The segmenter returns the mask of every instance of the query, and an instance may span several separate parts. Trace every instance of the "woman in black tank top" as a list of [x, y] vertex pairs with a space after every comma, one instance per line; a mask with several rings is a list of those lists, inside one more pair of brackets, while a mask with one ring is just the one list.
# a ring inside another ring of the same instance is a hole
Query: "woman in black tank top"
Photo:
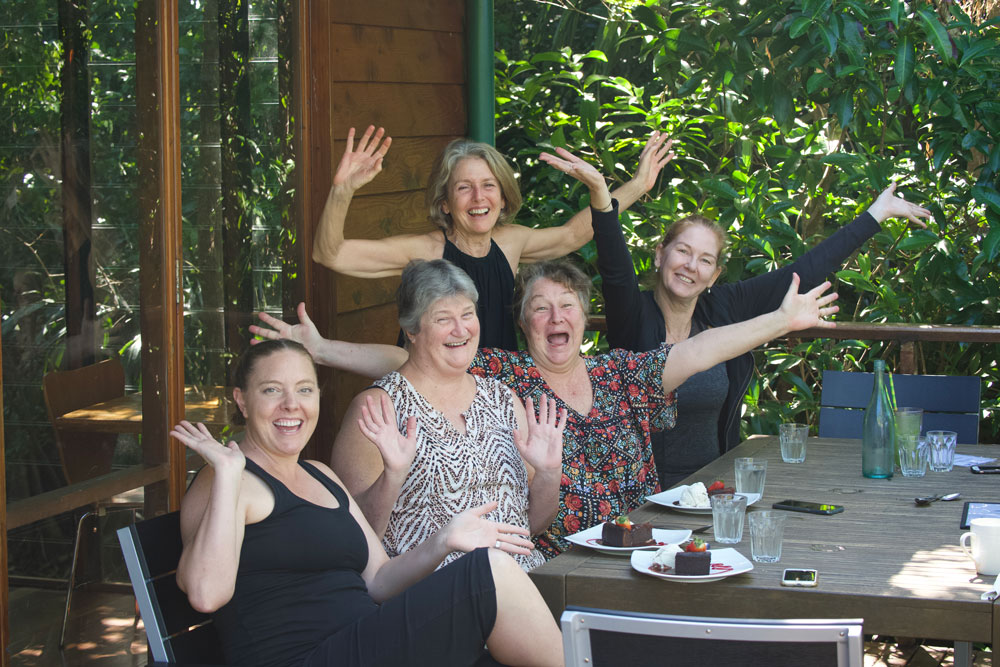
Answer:
[[[323, 464], [297, 459], [315, 428], [320, 399], [313, 364], [303, 346], [287, 341], [268, 341], [252, 347], [236, 368], [234, 397], [247, 426], [243, 442], [223, 445], [215, 441], [204, 426], [181, 422], [170, 434], [204, 457], [210, 465], [193, 482], [182, 504], [181, 524], [184, 547], [176, 578], [196, 609], [214, 613], [228, 663], [245, 666], [410, 665], [473, 665], [495, 660], [519, 664], [561, 665], [561, 637], [548, 609], [526, 575], [508, 554], [527, 553], [531, 546], [524, 529], [482, 519], [490, 504], [462, 513], [424, 544], [390, 560], [361, 512], [332, 471]], [[456, 550], [472, 553], [431, 574], [446, 554]]]
[[[425, 194], [426, 211], [436, 230], [376, 239], [344, 239], [344, 224], [353, 194], [376, 177], [391, 143], [383, 128], [368, 127], [355, 148], [355, 129], [351, 128], [318, 226], [312, 258], [338, 273], [371, 279], [399, 274], [411, 260], [448, 259], [467, 272], [474, 282], [479, 295], [478, 314], [481, 324], [480, 346], [517, 350], [517, 341], [511, 309], [515, 270], [519, 264], [554, 259], [578, 250], [592, 238], [591, 208], [583, 209], [563, 225], [537, 229], [513, 224], [522, 200], [514, 169], [492, 145], [460, 138], [449, 143], [435, 163]], [[593, 166], [560, 148], [558, 157], [541, 152], [540, 159], [585, 184], [590, 193], [590, 206], [599, 211], [611, 211], [611, 198], [604, 179]], [[614, 192], [626, 207], [645, 191], [631, 181]]]

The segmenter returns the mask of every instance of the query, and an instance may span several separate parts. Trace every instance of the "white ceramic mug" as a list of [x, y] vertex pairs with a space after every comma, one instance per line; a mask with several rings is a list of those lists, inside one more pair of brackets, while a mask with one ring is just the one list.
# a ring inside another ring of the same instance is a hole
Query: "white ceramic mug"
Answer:
[[[960, 546], [973, 560], [979, 573], [985, 575], [1000, 575], [1000, 518], [975, 518], [970, 523], [970, 531], [961, 535]], [[966, 543], [971, 541], [971, 547]]]

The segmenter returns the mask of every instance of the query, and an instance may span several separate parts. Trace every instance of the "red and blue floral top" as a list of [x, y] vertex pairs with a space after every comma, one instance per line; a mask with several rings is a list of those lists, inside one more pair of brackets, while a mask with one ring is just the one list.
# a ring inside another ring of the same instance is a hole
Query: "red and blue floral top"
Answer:
[[598, 356], [582, 356], [592, 384], [594, 399], [589, 415], [580, 414], [563, 402], [546, 383], [528, 351], [514, 352], [490, 348], [479, 350], [469, 372], [482, 376], [492, 376], [508, 386], [524, 401], [530, 397], [537, 406], [541, 396], [555, 397], [558, 407], [569, 411], [565, 432], [559, 509], [555, 520], [547, 530], [535, 538], [536, 545], [546, 558], [554, 558], [569, 545], [565, 537], [631, 511], [643, 504], [646, 496], [660, 491], [650, 445], [650, 433], [674, 427], [676, 417], [675, 392], [664, 397], [662, 389], [662, 370], [671, 346], [665, 344], [654, 350], [640, 354], [617, 349]]

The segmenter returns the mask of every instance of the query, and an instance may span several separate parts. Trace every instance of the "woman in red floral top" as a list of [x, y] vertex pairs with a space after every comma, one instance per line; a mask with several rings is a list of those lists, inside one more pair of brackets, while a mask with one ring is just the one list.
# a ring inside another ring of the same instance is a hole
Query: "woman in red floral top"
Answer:
[[590, 281], [579, 269], [565, 261], [552, 261], [521, 267], [515, 297], [515, 314], [527, 340], [528, 351], [480, 350], [469, 372], [492, 376], [513, 389], [522, 400], [554, 397], [559, 408], [569, 411], [563, 439], [563, 466], [558, 514], [548, 530], [535, 537], [537, 547], [550, 559], [568, 546], [565, 537], [636, 509], [659, 488], [650, 445], [651, 433], [673, 427], [676, 415], [674, 389], [689, 376], [737, 354], [755, 344], [790, 331], [825, 324], [820, 318], [836, 311], [835, 294], [822, 296], [829, 284], [799, 296], [795, 279], [780, 309], [753, 321], [707, 331], [675, 345], [664, 344], [649, 352], [635, 353], [619, 349], [591, 357], [580, 353], [590, 300]]

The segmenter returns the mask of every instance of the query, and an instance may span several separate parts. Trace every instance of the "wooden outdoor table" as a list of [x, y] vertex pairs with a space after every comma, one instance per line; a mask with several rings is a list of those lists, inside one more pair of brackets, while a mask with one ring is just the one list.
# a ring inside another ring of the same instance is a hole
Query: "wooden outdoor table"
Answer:
[[[57, 427], [71, 430], [142, 434], [142, 396], [140, 391], [70, 412], [56, 419]], [[186, 386], [185, 391], [185, 411], [187, 420], [194, 423], [203, 422], [216, 436], [228, 423], [234, 407], [231, 388], [220, 386]]]
[[[863, 618], [865, 633], [991, 643], [1000, 635], [1000, 616], [996, 604], [979, 599], [994, 577], [980, 577], [958, 544], [963, 500], [1000, 501], [1000, 476], [970, 474], [968, 468], [956, 466], [950, 473], [928, 472], [924, 478], [865, 479], [861, 474], [861, 448], [859, 440], [809, 438], [805, 464], [783, 464], [776, 437], [757, 437], [747, 440], [685, 481], [710, 483], [717, 477], [734, 484], [734, 459], [743, 455], [768, 459], [764, 497], [747, 511], [769, 508], [776, 501], [792, 499], [844, 505], [844, 513], [827, 516], [787, 512], [781, 561], [773, 564], [755, 563], [752, 572], [700, 585], [658, 579], [633, 571], [628, 557], [608, 556], [577, 546], [530, 573], [557, 619], [567, 605], [686, 615], [755, 618]], [[629, 515], [633, 520], [651, 521], [656, 528], [693, 528], [711, 523], [711, 515], [683, 514], [649, 502]], [[814, 568], [820, 571], [817, 588], [790, 588], [779, 585], [784, 568]], [[962, 500], [915, 507], [913, 497], [961, 490]], [[959, 453], [1000, 457], [1000, 445], [959, 446]], [[745, 524], [743, 539], [735, 548], [750, 559], [749, 531]]]

